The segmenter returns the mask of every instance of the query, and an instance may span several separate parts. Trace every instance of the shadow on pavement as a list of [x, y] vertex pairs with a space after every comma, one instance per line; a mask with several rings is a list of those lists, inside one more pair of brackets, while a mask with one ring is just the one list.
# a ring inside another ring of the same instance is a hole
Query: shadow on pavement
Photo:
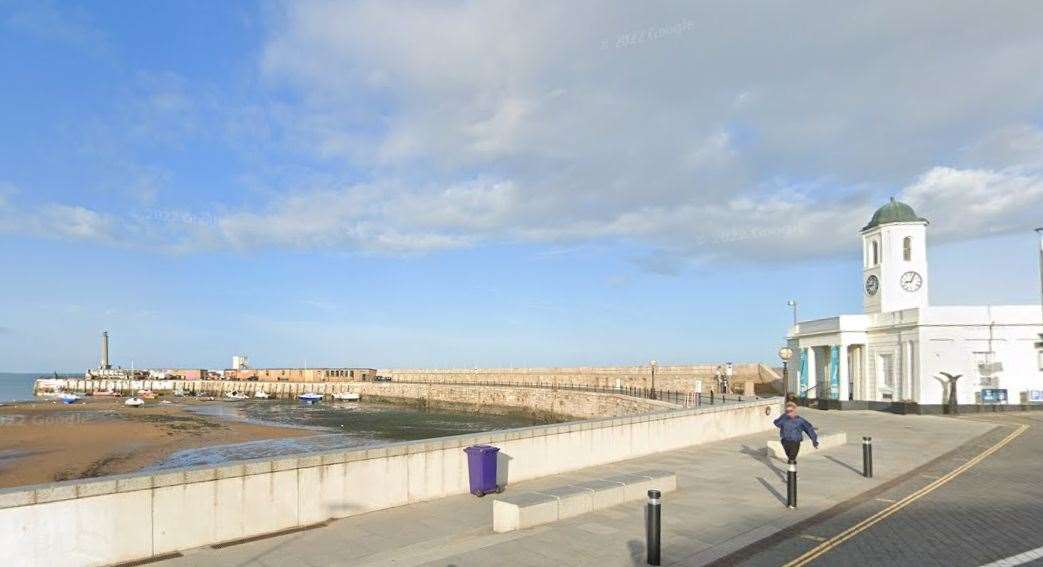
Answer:
[[772, 457], [768, 455], [762, 450], [753, 449], [744, 444], [739, 452], [762, 463], [766, 466], [781, 480], [786, 480], [786, 473], [781, 469], [775, 466]]
[[767, 481], [762, 477], [757, 477], [757, 480], [781, 503], [785, 505], [787, 502], [786, 498]]
[[644, 543], [638, 540], [631, 540], [626, 543], [629, 550], [629, 553], [633, 566], [641, 566], [646, 565], [645, 554], [645, 547]]
[[830, 456], [825, 456], [825, 458], [842, 466], [861, 476], [862, 476], [863, 472], [853, 466], [834, 457]]

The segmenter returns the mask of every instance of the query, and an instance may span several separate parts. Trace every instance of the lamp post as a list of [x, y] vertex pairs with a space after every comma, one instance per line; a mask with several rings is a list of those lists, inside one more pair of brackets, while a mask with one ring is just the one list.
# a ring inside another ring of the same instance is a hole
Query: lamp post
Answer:
[[789, 359], [792, 357], [793, 353], [792, 349], [787, 346], [785, 346], [779, 349], [778, 354], [782, 361], [783, 369], [784, 390], [785, 398], [789, 400], [788, 363]]
[[796, 326], [798, 321], [798, 301], [793, 299], [787, 301], [787, 306], [792, 307], [792, 313], [793, 325]]
[[657, 360], [650, 360], [651, 374], [651, 385], [650, 398], [654, 400], [656, 399], [655, 382], [655, 377], [657, 365]]
[[[1039, 262], [1040, 268], [1040, 281], [1041, 303], [1041, 313], [1043, 313], [1043, 227], [1034, 229], [1040, 238]], [[1036, 343], [1036, 346], [1039, 351], [1038, 360], [1038, 366], [1043, 370], [1043, 331], [1040, 334], [1040, 341]]]

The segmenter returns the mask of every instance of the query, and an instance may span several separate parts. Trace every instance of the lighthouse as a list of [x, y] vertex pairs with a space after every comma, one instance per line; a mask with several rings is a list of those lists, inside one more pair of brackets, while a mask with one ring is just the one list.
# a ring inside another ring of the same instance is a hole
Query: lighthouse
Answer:
[[99, 368], [103, 370], [112, 369], [109, 360], [109, 337], [107, 331], [103, 331], [101, 342], [101, 356]]

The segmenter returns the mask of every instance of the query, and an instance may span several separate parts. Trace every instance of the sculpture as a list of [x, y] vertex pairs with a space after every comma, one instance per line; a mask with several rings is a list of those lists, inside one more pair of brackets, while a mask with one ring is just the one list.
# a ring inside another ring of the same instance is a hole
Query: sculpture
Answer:
[[947, 379], [948, 395], [948, 414], [958, 414], [957, 389], [956, 387], [957, 381], [963, 375], [954, 375], [944, 372], [938, 372]]

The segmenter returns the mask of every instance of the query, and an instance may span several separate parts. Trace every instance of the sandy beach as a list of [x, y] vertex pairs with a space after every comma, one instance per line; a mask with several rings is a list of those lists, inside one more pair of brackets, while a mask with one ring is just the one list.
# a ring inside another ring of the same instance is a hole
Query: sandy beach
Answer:
[[143, 408], [126, 408], [121, 398], [89, 398], [71, 406], [47, 401], [0, 406], [0, 488], [72, 479], [95, 477], [137, 471], [181, 450], [240, 442], [314, 435], [313, 429], [261, 425], [201, 415], [186, 410], [186, 404], [223, 402], [199, 402], [191, 401], [166, 404], [151, 401]]

